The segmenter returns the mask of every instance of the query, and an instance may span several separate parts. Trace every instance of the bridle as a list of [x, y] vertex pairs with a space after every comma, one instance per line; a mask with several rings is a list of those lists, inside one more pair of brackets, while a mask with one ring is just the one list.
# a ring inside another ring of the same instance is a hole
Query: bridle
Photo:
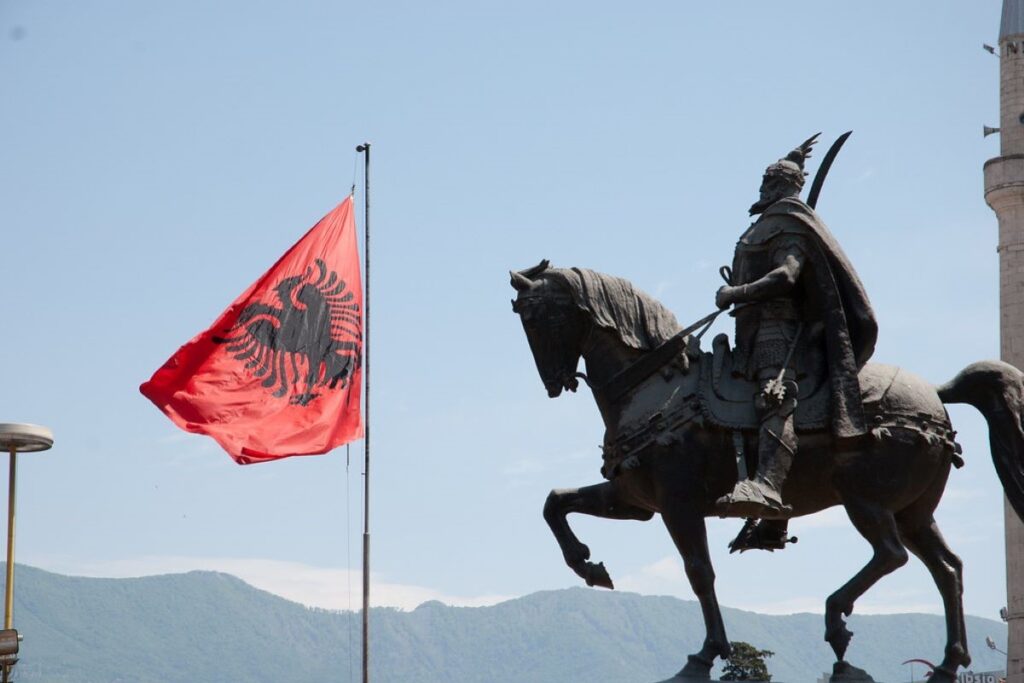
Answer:
[[[588, 326], [580, 345], [580, 355], [585, 356], [589, 349], [593, 336], [595, 324], [591, 318], [588, 322]], [[589, 388], [593, 391], [597, 390], [594, 385], [589, 379], [586, 373], [577, 371], [570, 376], [574, 379], [578, 378], [583, 380]], [[572, 392], [576, 389], [570, 389]]]
[[[695, 332], [694, 338], [700, 340], [720, 315], [728, 309], [717, 309], [678, 332], [657, 347], [646, 353], [624, 368], [602, 385], [595, 385], [585, 373], [573, 370], [564, 372], [557, 380], [570, 391], [575, 392], [578, 384], [575, 379], [582, 379], [592, 391], [603, 393], [607, 400], [614, 402], [649, 376], [669, 362], [685, 349], [689, 341], [689, 336]], [[592, 346], [595, 324], [591, 318], [587, 320], [588, 325], [580, 342], [580, 355], [585, 356]], [[752, 304], [741, 304], [733, 307], [734, 312]], [[520, 313], [521, 302], [514, 302], [514, 308]]]

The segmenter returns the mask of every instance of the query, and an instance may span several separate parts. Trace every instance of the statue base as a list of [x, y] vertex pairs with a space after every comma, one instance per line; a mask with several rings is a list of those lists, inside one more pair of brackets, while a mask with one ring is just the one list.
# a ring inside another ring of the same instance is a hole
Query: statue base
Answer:
[[[738, 683], [735, 681], [720, 681], [719, 679], [691, 677], [677, 675], [659, 682], [656, 683]], [[742, 683], [768, 683], [761, 681], [745, 681]], [[773, 681], [770, 683], [780, 683], [777, 681]]]
[[[875, 683], [874, 679], [865, 671], [844, 661], [834, 663], [832, 674], [829, 679], [829, 683]], [[708, 677], [683, 676], [679, 674], [657, 683], [735, 683], [728, 681], [722, 681]], [[748, 681], [744, 683], [765, 683], [761, 682]], [[777, 680], [770, 683], [779, 683]]]

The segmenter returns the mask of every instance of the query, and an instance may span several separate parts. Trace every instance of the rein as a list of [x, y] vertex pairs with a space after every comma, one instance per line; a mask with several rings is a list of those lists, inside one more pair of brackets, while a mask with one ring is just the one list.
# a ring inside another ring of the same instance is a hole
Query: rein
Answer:
[[[605, 394], [605, 398], [613, 403], [648, 377], [668, 363], [687, 347], [689, 335], [700, 328], [695, 338], [700, 340], [715, 321], [726, 309], [719, 309], [697, 321], [674, 335], [657, 347], [639, 358], [633, 363], [620, 371], [603, 386], [595, 388], [583, 373], [577, 373], [576, 377], [582, 377], [591, 389], [598, 390]], [[733, 307], [734, 311], [745, 308], [748, 304]]]
[[575, 378], [580, 378], [585, 382], [587, 386], [593, 390], [595, 389], [594, 385], [591, 382], [586, 374], [582, 372], [577, 372], [572, 376]]

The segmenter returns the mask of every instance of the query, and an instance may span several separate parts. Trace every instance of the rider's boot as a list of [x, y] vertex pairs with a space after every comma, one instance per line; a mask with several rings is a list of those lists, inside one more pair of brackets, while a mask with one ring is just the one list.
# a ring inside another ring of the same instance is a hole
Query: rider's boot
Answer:
[[763, 409], [759, 434], [757, 475], [752, 479], [739, 481], [731, 493], [718, 499], [716, 506], [718, 512], [724, 515], [763, 519], [783, 518], [791, 511], [791, 507], [783, 503], [781, 495], [782, 488], [796, 452], [797, 440], [793, 422], [793, 414], [796, 404], [796, 385], [792, 382], [785, 382], [786, 390], [781, 397], [781, 401], [773, 401], [769, 394], [759, 398], [759, 408]]

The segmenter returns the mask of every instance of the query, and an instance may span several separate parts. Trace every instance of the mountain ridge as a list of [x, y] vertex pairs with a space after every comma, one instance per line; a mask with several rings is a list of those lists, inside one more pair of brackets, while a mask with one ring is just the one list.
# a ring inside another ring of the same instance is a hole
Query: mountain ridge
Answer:
[[[25, 636], [16, 680], [55, 683], [175, 683], [288, 681], [295, 683], [360, 680], [360, 614], [308, 607], [252, 586], [228, 573], [204, 571], [120, 579], [66, 576], [18, 564], [14, 625]], [[484, 683], [579, 681], [651, 683], [674, 674], [705, 637], [698, 603], [675, 598], [571, 588], [538, 592], [485, 607], [452, 607], [431, 600], [406, 613], [392, 608], [372, 608], [371, 671], [375, 680]], [[722, 608], [729, 636], [777, 653], [768, 663], [775, 680], [791, 683], [813, 683], [835, 659], [823, 638], [823, 618], [820, 614], [764, 615], [732, 608]], [[913, 657], [940, 661], [946, 631], [941, 616], [924, 614], [851, 616], [850, 629], [856, 633], [847, 658], [885, 682], [908, 680], [910, 672], [899, 663]], [[986, 635], [1005, 643], [1005, 624], [968, 616], [968, 633], [977, 671], [1003, 668], [998, 655], [984, 647]]]

